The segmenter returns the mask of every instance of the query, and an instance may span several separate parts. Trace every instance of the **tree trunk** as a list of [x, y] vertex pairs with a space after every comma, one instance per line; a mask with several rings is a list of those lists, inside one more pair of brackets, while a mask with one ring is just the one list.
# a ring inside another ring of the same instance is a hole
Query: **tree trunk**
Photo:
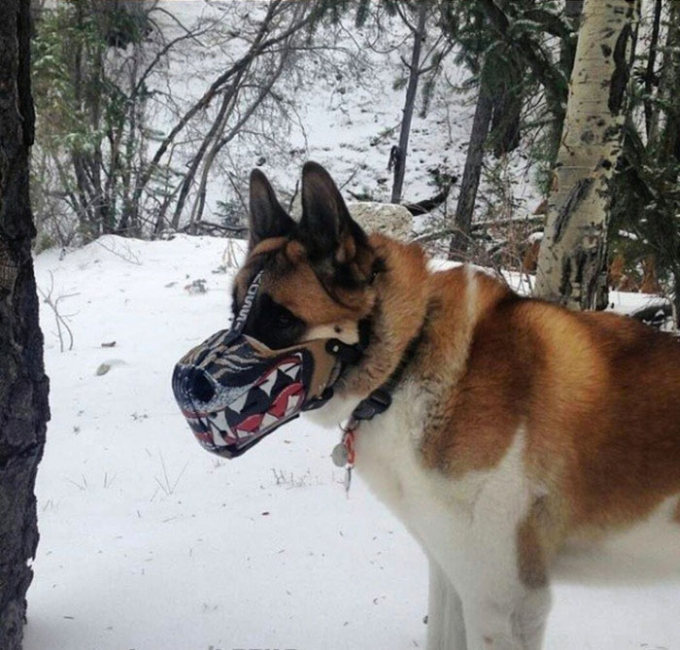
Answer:
[[546, 228], [539, 255], [535, 295], [564, 304], [575, 309], [604, 308], [607, 298], [606, 267], [606, 239], [610, 200], [610, 181], [620, 150], [624, 112], [623, 107], [629, 75], [629, 48], [639, 15], [638, 0], [585, 0], [562, 138], [553, 181], [553, 191], [549, 199]]
[[43, 451], [48, 410], [47, 398], [48, 384], [43, 365], [43, 342], [38, 323], [38, 305], [30, 248], [35, 233], [29, 201], [28, 184], [28, 153], [33, 137], [34, 116], [30, 87], [30, 0], [1, 0], [0, 5], [0, 387], [0, 647], [4, 650], [20, 650], [26, 609], [26, 593], [33, 575], [28, 563], [35, 554], [38, 538], [34, 485], [37, 468]]
[[680, 153], [678, 144], [680, 140], [680, 107], [678, 103], [677, 94], [680, 89], [680, 6], [674, 2], [669, 9], [663, 68], [661, 73], [660, 88], [662, 103], [665, 107], [665, 120], [662, 126], [657, 125], [656, 134], [658, 138], [658, 164], [668, 167], [672, 164], [668, 178], [670, 191], [677, 180], [680, 163]]
[[391, 162], [394, 166], [394, 178], [391, 197], [391, 203], [401, 203], [405, 170], [405, 166], [412, 118], [420, 73], [419, 69], [422, 43], [426, 37], [425, 28], [428, 6], [428, 2], [421, 2], [418, 11], [418, 21], [416, 29], [413, 35], [414, 41], [411, 60], [409, 67], [409, 74], [398, 148], [394, 151]]
[[672, 296], [673, 307], [672, 314], [673, 322], [676, 329], [680, 329], [680, 269], [674, 269], [671, 274], [672, 278], [673, 291]]
[[519, 61], [507, 67], [507, 78], [500, 84], [493, 98], [493, 112], [489, 130], [494, 158], [500, 158], [515, 150], [520, 145], [520, 131], [524, 100], [522, 89], [522, 79], [526, 72]]
[[[677, 101], [678, 93], [680, 93], [680, 6], [675, 2], [669, 9], [666, 43], [660, 91], [665, 103], [665, 121], [658, 143], [654, 143], [658, 157], [657, 168], [661, 171], [666, 197], [678, 197], [680, 169], [680, 108]], [[676, 328], [680, 327], [680, 256], [680, 199], [676, 198], [674, 202], [671, 198], [664, 219], [668, 221], [672, 234], [664, 243], [670, 254], [672, 282], [673, 286], [674, 323]]]
[[472, 220], [481, 173], [484, 154], [484, 150], [493, 112], [493, 98], [490, 92], [484, 74], [482, 74], [478, 99], [474, 116], [463, 175], [454, 220], [454, 233], [450, 242], [449, 259], [456, 259], [464, 258], [468, 248]]
[[656, 135], [656, 129], [652, 127], [657, 121], [658, 109], [654, 105], [653, 96], [655, 84], [656, 62], [659, 45], [660, 30], [663, 5], [662, 0], [656, 0], [652, 25], [652, 31], [649, 44], [649, 51], [645, 73], [644, 81], [645, 87], [644, 103], [645, 125], [646, 133], [648, 141], [653, 139]]

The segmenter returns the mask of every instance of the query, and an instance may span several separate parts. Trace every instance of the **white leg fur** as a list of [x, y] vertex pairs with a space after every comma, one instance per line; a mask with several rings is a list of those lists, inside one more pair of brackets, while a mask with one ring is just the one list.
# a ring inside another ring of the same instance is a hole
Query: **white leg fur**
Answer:
[[[490, 585], [484, 578], [462, 599], [448, 577], [434, 560], [430, 558], [428, 627], [427, 636], [427, 650], [541, 650], [546, 620], [550, 606], [549, 589], [527, 589], [518, 581], [508, 585], [503, 579]], [[481, 577], [484, 572], [484, 567], [471, 564], [471, 571], [477, 569]]]
[[546, 623], [551, 604], [551, 596], [549, 588], [543, 588], [528, 591], [520, 604], [519, 609], [515, 611], [515, 621], [518, 635], [523, 645], [521, 647], [527, 650], [540, 650], [543, 646], [543, 641]]
[[458, 594], [445, 574], [434, 560], [430, 557], [429, 564], [429, 594], [427, 640], [427, 650], [467, 650], [462, 603]]
[[549, 593], [546, 589], [528, 590], [518, 582], [514, 586], [516, 593], [515, 598], [509, 598], [507, 593], [501, 595], [497, 585], [479, 585], [479, 593], [464, 600], [465, 625], [468, 642], [467, 650], [541, 650], [545, 625], [550, 603]]
[[472, 514], [459, 545], [450, 548], [444, 557], [440, 556], [441, 565], [451, 578], [462, 600], [468, 650], [539, 650], [549, 602], [548, 590], [530, 590], [520, 580], [518, 565], [517, 527], [526, 515], [531, 499], [531, 490], [524, 478], [523, 456], [525, 437], [521, 429], [498, 467], [487, 474], [472, 502]]
[[[428, 631], [428, 650], [539, 650], [548, 601], [544, 595], [531, 594], [519, 579], [517, 536], [518, 525], [525, 519], [534, 495], [524, 472], [525, 432], [519, 429], [500, 464], [491, 470], [469, 473], [460, 479], [450, 479], [436, 471], [424, 469], [420, 463], [417, 433], [421, 411], [413, 408], [417, 386], [406, 384], [380, 422], [363, 422], [357, 437], [357, 469], [369, 485], [403, 521], [431, 559], [430, 615], [431, 627]], [[464, 625], [460, 624], [461, 601]]]

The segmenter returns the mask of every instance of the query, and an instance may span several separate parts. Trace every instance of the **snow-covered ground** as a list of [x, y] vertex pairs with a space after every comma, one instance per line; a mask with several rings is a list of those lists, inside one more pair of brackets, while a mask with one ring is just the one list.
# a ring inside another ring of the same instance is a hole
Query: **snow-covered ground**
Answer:
[[[348, 499], [344, 494], [342, 471], [335, 469], [328, 457], [338, 435], [298, 420], [280, 429], [239, 460], [225, 461], [200, 449], [174, 402], [169, 383], [174, 362], [189, 348], [228, 322], [231, 273], [216, 273], [233, 247], [225, 240], [179, 236], [170, 241], [146, 242], [107, 237], [62, 257], [53, 249], [36, 258], [37, 284], [55, 298], [74, 335], [73, 350], [61, 352], [53, 312], [43, 302], [41, 315], [51, 393], [52, 418], [37, 487], [41, 537], [30, 598], [24, 650], [232, 650], [239, 648], [314, 650], [406, 650], [425, 646], [426, 564], [422, 553], [400, 525], [355, 476]], [[546, 647], [552, 650], [672, 650], [680, 648], [680, 585], [608, 589], [557, 584]], [[190, 293], [185, 287], [205, 279], [206, 293]], [[96, 374], [105, 363], [109, 372]]]
[[[216, 273], [240, 245], [217, 239], [178, 236], [170, 241], [146, 242], [107, 237], [62, 257], [57, 249], [44, 252], [36, 260], [37, 285], [56, 300], [74, 335], [74, 349], [61, 352], [53, 310], [44, 302], [41, 306], [52, 416], [37, 485], [41, 538], [29, 604], [24, 650], [220, 650], [277, 648], [295, 650], [405, 650], [424, 646], [427, 585], [425, 557], [398, 523], [356, 477], [347, 499], [343, 487], [344, 473], [333, 466], [328, 456], [339, 435], [296, 420], [275, 433], [242, 458], [227, 462], [200, 449], [171, 396], [170, 377], [174, 364], [188, 349], [228, 323], [231, 273]], [[302, 160], [315, 159], [327, 166], [344, 190], [385, 199], [392, 181], [386, 167], [403, 106], [403, 92], [392, 85], [403, 73], [397, 52], [382, 57], [346, 33], [318, 68], [300, 69], [301, 86], [284, 90], [297, 98], [296, 126], [284, 135], [291, 159], [269, 158], [262, 166], [279, 190], [293, 191]], [[611, 590], [558, 585], [545, 647], [558, 650], [680, 649], [680, 585]], [[404, 198], [414, 201], [436, 193], [426, 170], [437, 165], [454, 174], [462, 174], [474, 100], [441, 83], [427, 117], [414, 116]], [[190, 57], [180, 52], [171, 64], [170, 84], [188, 105], [225, 66], [217, 50]], [[514, 196], [522, 211], [530, 211], [538, 201], [519, 155], [507, 165]], [[178, 0], [166, 4], [188, 26], [207, 9], [203, 2]], [[253, 167], [262, 153], [243, 147], [232, 153], [244, 167]], [[207, 219], [226, 189], [217, 175], [211, 184]], [[615, 295], [620, 310], [642, 298]], [[186, 288], [203, 278], [208, 292], [195, 294]], [[162, 131], [168, 119], [160, 109], [152, 125]], [[457, 86], [466, 75], [451, 68], [446, 75]], [[344, 63], [348, 56], [363, 68], [349, 73]]]

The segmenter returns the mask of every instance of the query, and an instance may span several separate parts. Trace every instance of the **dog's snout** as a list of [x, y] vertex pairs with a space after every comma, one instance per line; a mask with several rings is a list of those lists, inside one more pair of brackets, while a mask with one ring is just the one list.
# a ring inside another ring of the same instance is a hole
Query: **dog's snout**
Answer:
[[186, 379], [186, 385], [190, 394], [197, 402], [206, 403], [210, 401], [215, 396], [215, 390], [213, 385], [204, 371], [199, 368], [193, 367], [189, 369]]
[[206, 403], [213, 399], [215, 393], [215, 389], [212, 382], [203, 370], [194, 366], [186, 367], [178, 366], [175, 370], [175, 375], [173, 379], [173, 386], [175, 393], [178, 398], [187, 398], [196, 403]]

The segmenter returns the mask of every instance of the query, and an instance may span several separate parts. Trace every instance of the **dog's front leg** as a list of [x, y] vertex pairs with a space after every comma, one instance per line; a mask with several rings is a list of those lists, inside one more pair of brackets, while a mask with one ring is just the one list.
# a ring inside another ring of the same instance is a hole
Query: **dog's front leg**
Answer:
[[549, 590], [545, 588], [535, 589], [528, 589], [518, 582], [514, 584], [492, 584], [479, 581], [472, 593], [467, 594], [463, 600], [465, 626], [467, 638], [467, 650], [541, 650], [544, 629], [550, 602]]
[[453, 585], [434, 559], [429, 558], [429, 598], [428, 607], [427, 650], [467, 650], [464, 620], [461, 600]]
[[540, 650], [543, 646], [543, 642], [546, 623], [552, 600], [549, 585], [527, 589], [521, 603], [514, 613], [514, 620], [519, 635], [523, 643], [522, 647], [531, 650]]
[[496, 602], [490, 598], [466, 598], [465, 603], [465, 621], [467, 636], [469, 643], [469, 650], [525, 650], [520, 640], [513, 629], [512, 620], [512, 607], [510, 603]]

